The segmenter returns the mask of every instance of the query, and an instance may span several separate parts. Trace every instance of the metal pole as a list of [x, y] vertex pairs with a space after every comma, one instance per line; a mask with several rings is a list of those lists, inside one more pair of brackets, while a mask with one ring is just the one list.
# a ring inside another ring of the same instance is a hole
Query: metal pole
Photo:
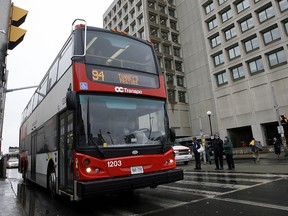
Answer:
[[4, 89], [6, 89], [7, 83], [6, 64], [6, 60], [8, 44], [8, 29], [9, 25], [10, 15], [11, 0], [0, 0], [0, 151], [1, 153], [2, 137], [2, 133], [4, 116], [5, 100], [6, 92], [5, 94]]
[[279, 110], [275, 94], [274, 89], [273, 85], [272, 87], [271, 85], [272, 94], [274, 101], [274, 106], [276, 113], [276, 118], [278, 122], [278, 129], [279, 127], [278, 131], [280, 135], [281, 133], [281, 137], [282, 143], [284, 147], [284, 155], [285, 157], [288, 156], [288, 152], [287, 147], [284, 136], [284, 131], [283, 127], [281, 123], [280, 117]]
[[211, 122], [211, 115], [208, 115], [210, 127], [210, 132], [212, 138], [213, 135]]

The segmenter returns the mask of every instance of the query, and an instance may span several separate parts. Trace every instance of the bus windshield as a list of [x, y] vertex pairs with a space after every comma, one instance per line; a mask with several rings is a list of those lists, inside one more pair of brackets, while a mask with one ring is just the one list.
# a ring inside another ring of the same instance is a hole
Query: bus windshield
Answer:
[[151, 73], [156, 74], [157, 71], [154, 57], [153, 48], [145, 43], [129, 37], [118, 34], [104, 32], [94, 31], [88, 31], [87, 34], [86, 63], [114, 67], [139, 71]]
[[127, 98], [111, 96], [80, 95], [80, 105], [78, 119], [78, 128], [79, 140], [78, 145], [82, 147], [101, 146], [112, 147], [132, 145], [157, 145], [162, 144], [167, 141], [168, 122], [165, 107], [165, 101], [158, 101], [149, 99]]

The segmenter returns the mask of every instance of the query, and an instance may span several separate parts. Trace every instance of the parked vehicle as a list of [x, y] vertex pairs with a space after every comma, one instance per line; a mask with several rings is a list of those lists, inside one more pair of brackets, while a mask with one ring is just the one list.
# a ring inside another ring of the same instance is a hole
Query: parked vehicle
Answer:
[[174, 149], [175, 155], [176, 163], [184, 163], [185, 165], [189, 164], [187, 163], [192, 160], [192, 153], [189, 147], [184, 146], [178, 143], [179, 142], [174, 142], [173, 151]]
[[6, 167], [7, 168], [18, 168], [19, 162], [18, 158], [16, 157], [10, 157], [7, 162]]

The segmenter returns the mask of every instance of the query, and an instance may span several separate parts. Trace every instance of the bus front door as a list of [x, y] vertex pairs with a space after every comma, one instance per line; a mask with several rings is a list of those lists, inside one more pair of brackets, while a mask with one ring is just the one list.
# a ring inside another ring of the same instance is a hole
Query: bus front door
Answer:
[[73, 174], [74, 167], [73, 152], [73, 113], [70, 111], [66, 111], [60, 115], [59, 124], [60, 128], [59, 145], [59, 189], [61, 189], [67, 192], [73, 192], [74, 175]]
[[36, 154], [37, 138], [37, 132], [33, 132], [35, 133], [32, 133], [31, 140], [31, 171], [30, 178], [34, 181], [36, 181]]

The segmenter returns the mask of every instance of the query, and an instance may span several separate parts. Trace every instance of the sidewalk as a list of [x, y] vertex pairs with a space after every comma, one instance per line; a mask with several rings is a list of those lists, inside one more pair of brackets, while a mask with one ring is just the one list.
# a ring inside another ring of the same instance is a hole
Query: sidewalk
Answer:
[[16, 195], [9, 180], [10, 179], [6, 179], [0, 178], [0, 216], [24, 216], [26, 215], [23, 210], [22, 207], [18, 201], [16, 197]]

